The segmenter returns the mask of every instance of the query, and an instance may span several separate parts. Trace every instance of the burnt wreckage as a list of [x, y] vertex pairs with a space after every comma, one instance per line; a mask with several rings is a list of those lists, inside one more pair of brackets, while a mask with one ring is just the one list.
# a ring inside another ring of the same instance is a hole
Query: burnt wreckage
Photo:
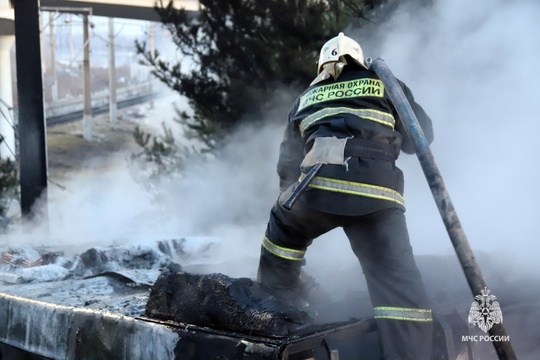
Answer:
[[[78, 255], [68, 256], [58, 250], [15, 247], [1, 249], [0, 282], [0, 360], [17, 359], [320, 359], [380, 359], [376, 324], [371, 313], [367, 292], [351, 292], [340, 297], [322, 297], [309, 306], [298, 308], [279, 302], [249, 278], [233, 278], [220, 273], [199, 273], [200, 267], [181, 264], [188, 255], [185, 249], [186, 239], [157, 242], [151, 245], [114, 246], [90, 249]], [[472, 359], [478, 351], [492, 353], [489, 345], [462, 341], [462, 337], [474, 335], [475, 330], [466, 324], [467, 313], [460, 310], [469, 307], [472, 297], [467, 295], [467, 288], [458, 289], [450, 283], [441, 285], [439, 276], [425, 281], [438, 281], [437, 289], [446, 288], [448, 293], [434, 295], [434, 314], [435, 330], [434, 359]], [[459, 270], [455, 262], [435, 257], [419, 257], [419, 265], [431, 270], [436, 263], [442, 274]], [[450, 297], [450, 293], [463, 295]]]

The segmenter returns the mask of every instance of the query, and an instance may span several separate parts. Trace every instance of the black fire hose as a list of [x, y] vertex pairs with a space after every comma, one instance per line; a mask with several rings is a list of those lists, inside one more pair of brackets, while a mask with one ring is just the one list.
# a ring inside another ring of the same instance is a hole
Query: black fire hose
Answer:
[[[370, 70], [374, 71], [382, 81], [403, 123], [409, 138], [414, 145], [417, 155], [450, 238], [464, 272], [473, 295], [478, 295], [487, 286], [479, 268], [449, 195], [421, 127], [412, 108], [395, 77], [382, 59], [373, 60], [368, 58], [366, 62]], [[513, 360], [517, 359], [510, 341], [493, 341], [499, 360]], [[509, 339], [502, 324], [494, 324], [489, 331], [490, 335], [496, 336], [495, 339]]]

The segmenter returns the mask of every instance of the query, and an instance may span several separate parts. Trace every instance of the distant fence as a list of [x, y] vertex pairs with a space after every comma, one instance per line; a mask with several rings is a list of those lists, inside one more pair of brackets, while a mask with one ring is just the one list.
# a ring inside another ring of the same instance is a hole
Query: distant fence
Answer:
[[[51, 125], [76, 120], [83, 117], [84, 106], [83, 97], [81, 96], [76, 98], [57, 101], [53, 103], [47, 103], [45, 106], [45, 115], [47, 125]], [[136, 84], [123, 87], [117, 89], [117, 107], [120, 108], [133, 105], [151, 100], [157, 96], [157, 87], [155, 82], [146, 82], [144, 83]], [[109, 92], [105, 91], [92, 94], [91, 105], [93, 114], [98, 114], [107, 112], [109, 108]]]

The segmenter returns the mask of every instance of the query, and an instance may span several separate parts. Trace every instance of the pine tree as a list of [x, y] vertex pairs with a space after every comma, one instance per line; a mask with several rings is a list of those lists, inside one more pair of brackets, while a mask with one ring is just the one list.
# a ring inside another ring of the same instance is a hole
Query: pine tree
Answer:
[[267, 100], [272, 97], [274, 91], [284, 86], [299, 90], [309, 84], [315, 76], [316, 62], [320, 46], [343, 29], [355, 18], [357, 25], [369, 20], [369, 14], [385, 0], [354, 0], [342, 1], [306, 0], [200, 0], [201, 9], [196, 16], [184, 10], [175, 8], [172, 1], [165, 3], [159, 0], [156, 9], [166, 29], [171, 33], [174, 43], [182, 55], [191, 59], [196, 67], [192, 69], [184, 69], [181, 62], [172, 62], [161, 58], [159, 52], [152, 54], [147, 50], [145, 43], [136, 43], [138, 52], [143, 55], [145, 63], [153, 67], [153, 74], [170, 88], [187, 97], [194, 112], [192, 116], [183, 111], [179, 115], [179, 121], [187, 127], [189, 134], [203, 142], [210, 151], [220, 146], [221, 140], [241, 123], [242, 119], [249, 115], [251, 119], [266, 119], [263, 115], [270, 105]]
[[[141, 56], [141, 62], [151, 67], [153, 75], [173, 90], [186, 97], [193, 113], [177, 110], [177, 120], [185, 130], [184, 136], [200, 141], [203, 145], [202, 149], [179, 147], [172, 134], [167, 128], [163, 136], [152, 137], [138, 129], [134, 135], [136, 141], [143, 149], [139, 154], [135, 154], [131, 159], [145, 159], [148, 179], [136, 178], [147, 187], [153, 185], [161, 176], [181, 173], [188, 159], [204, 160], [204, 153], [218, 155], [225, 138], [241, 125], [246, 118], [250, 123], [268, 121], [273, 117], [263, 116], [272, 109], [272, 100], [284, 87], [297, 93], [306, 87], [316, 75], [316, 63], [321, 45], [341, 31], [381, 23], [404, 2], [397, 0], [200, 0], [200, 11], [194, 14], [184, 10], [175, 8], [173, 2], [168, 0], [157, 0], [155, 8], [164, 27], [170, 34], [179, 54], [184, 57], [178, 61], [163, 58], [158, 51], [150, 52], [144, 42], [136, 42], [137, 51]], [[432, 0], [409, 0], [408, 3], [428, 3]]]
[[[7, 159], [0, 159], [0, 230], [5, 232], [11, 221], [7, 214], [11, 201], [19, 198], [19, 181], [17, 164], [9, 158]], [[4, 140], [0, 139], [0, 143]]]

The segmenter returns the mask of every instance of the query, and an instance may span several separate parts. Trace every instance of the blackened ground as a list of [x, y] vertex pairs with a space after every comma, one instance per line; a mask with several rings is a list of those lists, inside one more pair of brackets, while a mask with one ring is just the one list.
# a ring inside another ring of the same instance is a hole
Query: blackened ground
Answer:
[[[55, 263], [27, 268], [15, 273], [18, 277], [23, 276], [25, 283], [12, 284], [0, 282], [0, 292], [56, 304], [102, 310], [134, 317], [142, 316], [146, 312], [150, 316], [184, 322], [197, 322], [205, 326], [233, 330], [239, 332], [252, 331], [252, 335], [269, 333], [275, 337], [300, 327], [305, 314], [285, 311], [249, 279], [234, 279], [219, 275], [179, 275], [160, 278], [162, 294], [156, 286], [149, 302], [149, 290], [136, 285], [152, 284], [159, 275], [159, 269], [173, 262], [179, 262], [186, 271], [200, 271], [197, 267], [184, 266], [184, 244], [181, 239], [145, 246], [138, 245], [93, 248], [71, 259], [59, 258]], [[540, 360], [540, 274], [532, 269], [538, 265], [512, 261], [508, 256], [492, 253], [478, 253], [477, 258], [489, 288], [500, 304], [504, 319], [504, 324], [519, 360]], [[470, 290], [455, 255], [417, 256], [436, 318], [442, 319], [450, 315], [452, 320], [458, 320], [459, 329], [453, 335], [456, 350], [468, 344], [472, 346], [477, 359], [497, 359], [491, 342], [468, 343], [461, 338], [468, 335], [487, 335], [475, 326], [467, 324], [467, 317], [475, 295]], [[366, 288], [360, 284], [363, 276], [359, 265], [335, 271], [335, 264], [320, 264], [318, 282], [325, 293], [322, 298], [330, 303], [317, 308], [316, 317], [313, 310], [303, 308], [317, 324], [342, 321], [372, 316], [372, 306]], [[0, 254], [9, 253], [13, 255], [8, 261], [39, 259], [38, 250], [0, 248]], [[249, 316], [263, 318], [261, 323], [249, 322]], [[6, 272], [16, 265], [4, 264], [0, 270]], [[191, 313], [178, 310], [182, 306], [195, 311]], [[230, 321], [234, 313], [241, 314]], [[179, 273], [180, 269], [174, 269], [172, 273]], [[523, 271], [529, 265], [530, 271]], [[56, 249], [45, 249], [49, 252]]]
[[254, 335], [274, 337], [285, 336], [290, 334], [311, 322], [307, 313], [277, 300], [264, 290], [255, 282], [247, 278], [232, 278], [222, 274], [193, 274], [182, 272], [168, 272], [161, 274], [153, 287], [146, 308], [146, 315], [155, 318], [209, 327], [217, 329], [228, 330]]

